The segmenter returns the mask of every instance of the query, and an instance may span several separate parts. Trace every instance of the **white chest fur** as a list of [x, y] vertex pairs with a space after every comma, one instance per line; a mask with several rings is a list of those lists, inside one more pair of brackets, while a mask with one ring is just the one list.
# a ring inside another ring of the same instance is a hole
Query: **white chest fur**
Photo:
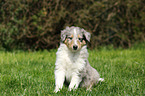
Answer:
[[71, 52], [67, 47], [65, 44], [61, 44], [57, 52], [56, 64], [54, 65], [56, 65], [56, 69], [61, 70], [63, 70], [65, 72], [65, 76], [68, 81], [70, 81], [73, 74], [79, 74], [79, 70], [80, 72], [85, 66], [85, 60], [86, 60], [88, 56], [88, 52], [87, 51], [86, 46], [85, 46], [80, 50], [77, 52]]

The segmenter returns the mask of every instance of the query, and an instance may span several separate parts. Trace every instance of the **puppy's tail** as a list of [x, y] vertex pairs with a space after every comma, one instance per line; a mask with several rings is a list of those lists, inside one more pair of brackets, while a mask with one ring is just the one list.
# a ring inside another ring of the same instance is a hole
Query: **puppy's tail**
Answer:
[[99, 78], [98, 82], [99, 81], [102, 81], [100, 82], [104, 81], [104, 78]]

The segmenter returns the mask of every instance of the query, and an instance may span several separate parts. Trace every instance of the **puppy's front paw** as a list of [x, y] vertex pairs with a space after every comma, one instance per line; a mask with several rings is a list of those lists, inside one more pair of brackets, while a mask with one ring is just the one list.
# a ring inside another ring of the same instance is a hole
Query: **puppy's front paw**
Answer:
[[54, 91], [56, 93], [60, 91], [60, 90], [57, 86]]
[[61, 90], [55, 89], [54, 92], [56, 93], [60, 91]]
[[73, 89], [73, 91], [77, 89], [78, 88], [74, 86], [74, 87], [69, 86], [68, 91], [72, 91]]
[[72, 91], [72, 88], [68, 88], [68, 91]]
[[99, 81], [103, 82], [104, 80], [104, 78], [99, 78]]
[[77, 89], [73, 88], [68, 88], [68, 91], [75, 91]]
[[91, 88], [87, 88], [86, 91], [90, 91], [91, 92], [92, 91]]

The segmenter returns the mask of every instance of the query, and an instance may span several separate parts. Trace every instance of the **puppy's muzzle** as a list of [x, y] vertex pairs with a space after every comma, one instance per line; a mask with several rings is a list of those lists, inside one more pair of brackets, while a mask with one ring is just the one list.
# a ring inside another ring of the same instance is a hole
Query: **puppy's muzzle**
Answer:
[[77, 50], [78, 48], [78, 46], [77, 45], [73, 45], [73, 50]]

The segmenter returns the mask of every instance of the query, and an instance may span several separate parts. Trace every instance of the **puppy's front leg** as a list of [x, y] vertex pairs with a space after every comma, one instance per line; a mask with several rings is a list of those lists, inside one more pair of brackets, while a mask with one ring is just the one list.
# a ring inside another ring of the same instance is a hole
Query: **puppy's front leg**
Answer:
[[55, 70], [55, 88], [54, 92], [57, 93], [59, 91], [61, 90], [59, 89], [62, 89], [65, 78], [65, 72], [62, 70], [57, 70], [59, 69]]
[[75, 73], [72, 77], [69, 87], [69, 91], [71, 91], [73, 89], [77, 89], [81, 81], [81, 78], [76, 74]]

